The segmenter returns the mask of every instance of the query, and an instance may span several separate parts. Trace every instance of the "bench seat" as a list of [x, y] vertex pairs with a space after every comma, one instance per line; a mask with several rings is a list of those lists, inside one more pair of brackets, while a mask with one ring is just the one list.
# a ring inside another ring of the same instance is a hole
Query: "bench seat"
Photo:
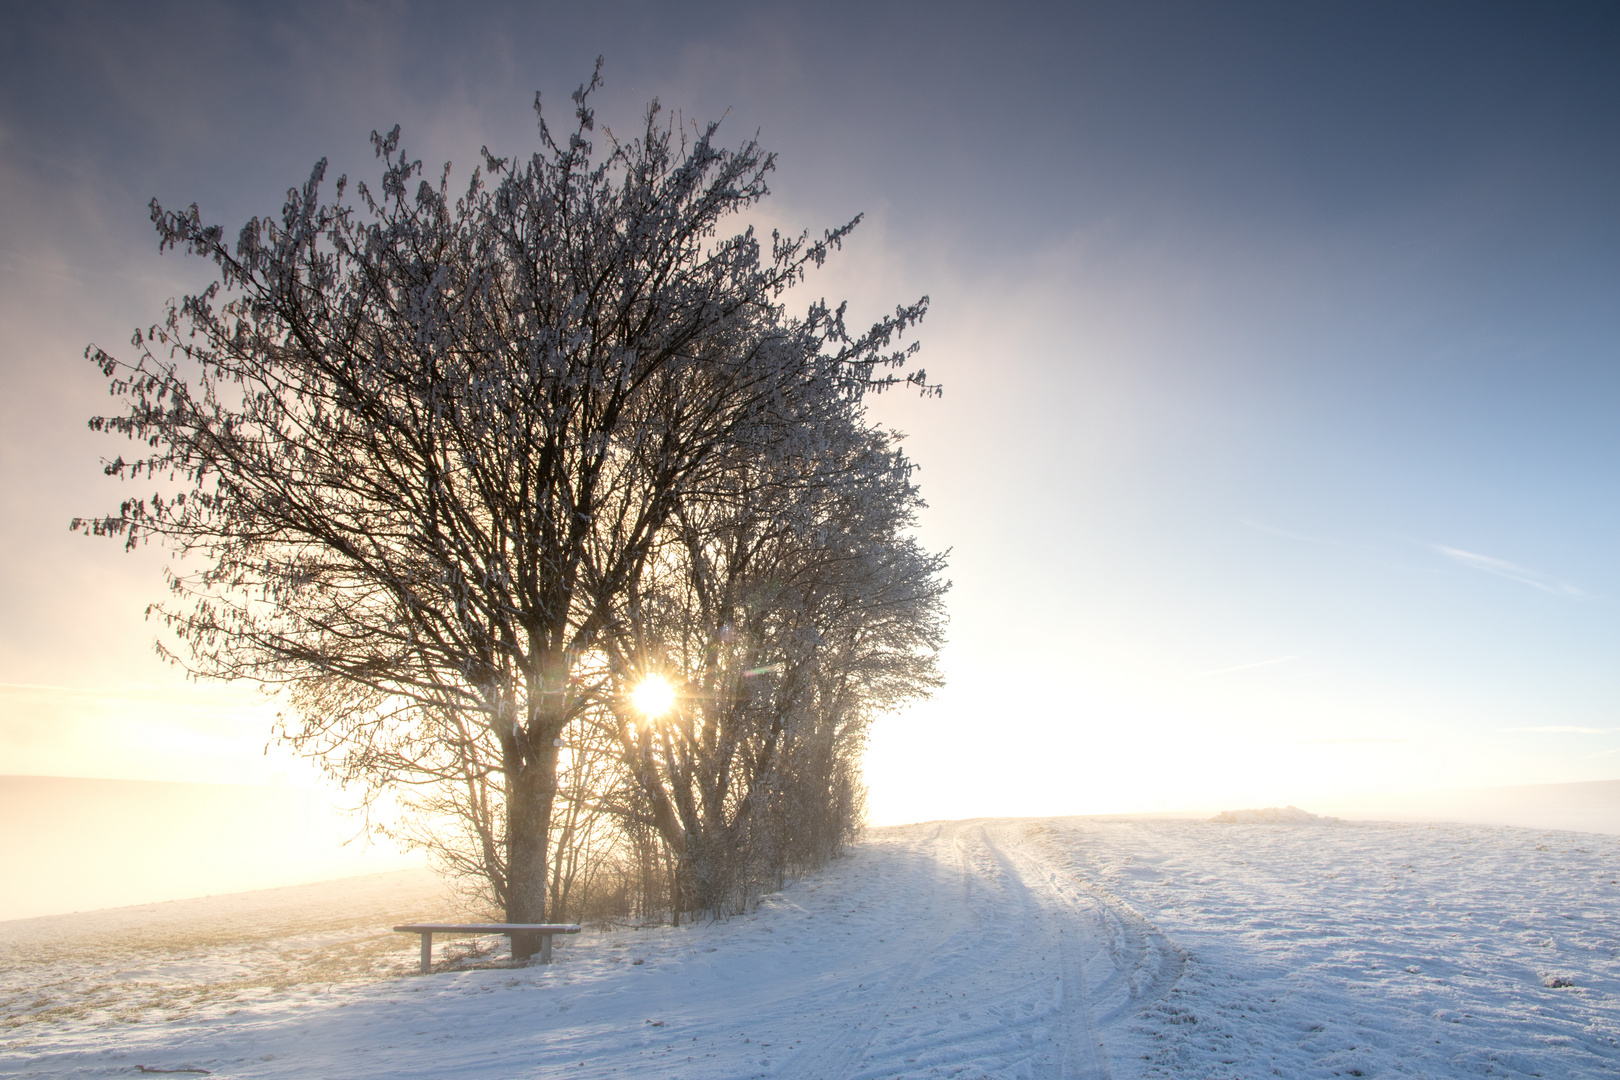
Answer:
[[441, 923], [417, 923], [393, 927], [396, 932], [415, 933], [421, 935], [421, 972], [425, 974], [430, 971], [432, 938], [434, 934], [501, 934], [509, 937], [517, 933], [535, 933], [541, 937], [541, 963], [551, 962], [552, 937], [556, 934], [578, 934], [581, 928], [579, 924], [536, 924], [490, 923], [457, 924]]

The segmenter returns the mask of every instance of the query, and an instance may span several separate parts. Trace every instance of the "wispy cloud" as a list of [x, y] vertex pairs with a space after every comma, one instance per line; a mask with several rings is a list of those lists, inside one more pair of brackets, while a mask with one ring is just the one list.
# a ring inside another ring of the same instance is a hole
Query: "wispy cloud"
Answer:
[[1583, 590], [1571, 584], [1554, 580], [1538, 572], [1501, 559], [1440, 544], [1431, 544], [1431, 548], [1438, 553], [1462, 565], [1524, 584], [1552, 594], [1579, 597], [1586, 595]]
[[1289, 655], [1197, 673], [1201, 676], [1214, 676], [1275, 665], [1297, 660], [1299, 656]]
[[1560, 734], [1588, 734], [1597, 735], [1613, 733], [1620, 730], [1616, 728], [1603, 728], [1561, 725], [1542, 726], [1512, 727], [1501, 729], [1506, 732]]

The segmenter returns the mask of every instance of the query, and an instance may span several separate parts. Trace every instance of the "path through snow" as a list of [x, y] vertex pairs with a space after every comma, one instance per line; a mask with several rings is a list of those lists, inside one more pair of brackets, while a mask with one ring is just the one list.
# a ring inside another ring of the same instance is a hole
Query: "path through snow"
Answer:
[[[97, 967], [83, 950], [41, 957], [40, 920], [1, 925], [0, 1076], [117, 1076], [155, 1068], [198, 1067], [226, 1077], [784, 1077], [811, 1080], [913, 1076], [1127, 1078], [1140, 1077], [1619, 1075], [1620, 838], [1511, 829], [1398, 825], [1234, 825], [1166, 820], [958, 821], [878, 830], [849, 857], [728, 923], [582, 935], [562, 946], [552, 967], [457, 969], [413, 977], [415, 938], [388, 935], [386, 910], [327, 935], [331, 946], [372, 958], [370, 970], [343, 980], [330, 962], [310, 960], [302, 982], [283, 938], [233, 944], [217, 934], [191, 952], [171, 944]], [[116, 988], [124, 1009], [59, 1007], [87, 983]], [[150, 988], [175, 978], [208, 981], [208, 992], [166, 997]], [[88, 934], [111, 912], [77, 917]], [[28, 987], [16, 981], [23, 959], [33, 965]], [[276, 980], [255, 975], [276, 957]]]

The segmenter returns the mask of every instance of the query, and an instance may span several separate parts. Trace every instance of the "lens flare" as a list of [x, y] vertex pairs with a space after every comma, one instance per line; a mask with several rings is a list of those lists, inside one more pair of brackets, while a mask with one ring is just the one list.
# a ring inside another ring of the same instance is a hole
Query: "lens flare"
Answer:
[[631, 696], [634, 707], [648, 719], [653, 719], [663, 715], [673, 708], [676, 696], [674, 688], [666, 679], [659, 675], [649, 675], [636, 687]]

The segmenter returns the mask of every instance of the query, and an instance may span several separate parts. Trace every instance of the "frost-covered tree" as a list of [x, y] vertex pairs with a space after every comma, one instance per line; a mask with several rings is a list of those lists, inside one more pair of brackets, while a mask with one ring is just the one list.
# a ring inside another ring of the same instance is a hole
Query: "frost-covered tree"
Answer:
[[714, 911], [743, 905], [750, 890], [788, 871], [821, 864], [848, 841], [861, 821], [859, 759], [871, 715], [926, 693], [938, 683], [935, 659], [943, 637], [943, 557], [925, 552], [911, 534], [920, 501], [909, 463], [889, 435], [865, 424], [857, 406], [814, 427], [815, 438], [765, 455], [728, 454], [725, 468], [674, 515], [603, 644], [614, 680], [626, 688], [647, 677], [667, 679], [678, 691], [667, 715], [639, 717], [625, 692], [612, 695], [605, 719], [618, 736], [636, 798], [622, 812], [657, 830], [676, 860], [676, 909]]
[[576, 126], [558, 143], [536, 107], [541, 148], [522, 160], [489, 154], [458, 195], [449, 188], [450, 165], [430, 183], [393, 133], [372, 138], [383, 168], [380, 190], [340, 180], [323, 196], [324, 160], [274, 218], [252, 219], [233, 237], [190, 210], [151, 209], [162, 245], [212, 260], [218, 280], [170, 305], [162, 321], [134, 336], [131, 361], [89, 348], [124, 411], [92, 420], [92, 427], [128, 437], [134, 454], [109, 461], [106, 472], [143, 486], [114, 513], [73, 522], [82, 532], [169, 543], [177, 554], [158, 613], [179, 640], [172, 654], [198, 674], [291, 688], [286, 732], [340, 778], [378, 790], [398, 784], [456, 785], [485, 802], [479, 863], [510, 922], [542, 921], [547, 913], [548, 856], [563, 734], [600, 689], [577, 671], [638, 584], [666, 524], [724, 457], [790, 445], [816, 413], [901, 381], [927, 389], [922, 372], [898, 373], [910, 351], [895, 342], [922, 317], [927, 299], [851, 334], [839, 309], [819, 303], [789, 318], [783, 295], [839, 246], [854, 223], [812, 240], [721, 229], [766, 195], [773, 158], [751, 140], [731, 151], [716, 144], [716, 125], [691, 129], [668, 122], [654, 102], [638, 137], [594, 151], [593, 80], [574, 94]]

